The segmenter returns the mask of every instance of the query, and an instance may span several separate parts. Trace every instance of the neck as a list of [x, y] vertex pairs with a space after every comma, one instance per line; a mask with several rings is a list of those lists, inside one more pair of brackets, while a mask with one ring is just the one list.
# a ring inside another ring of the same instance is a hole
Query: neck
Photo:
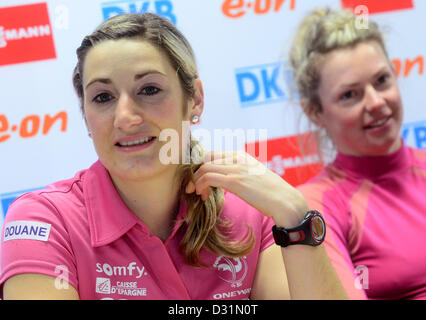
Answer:
[[147, 226], [151, 233], [157, 236], [164, 241], [166, 240], [172, 231], [179, 206], [179, 193], [180, 183], [176, 174], [176, 170], [168, 170], [161, 175], [147, 179], [136, 181], [122, 180], [117, 177], [111, 177], [116, 189], [123, 201], [132, 212]]
[[363, 156], [365, 157], [346, 155], [339, 152], [333, 163], [337, 167], [354, 176], [365, 178], [372, 180], [380, 179], [384, 176], [400, 170], [407, 169], [411, 164], [410, 156], [407, 147], [406, 149], [402, 143], [401, 147], [397, 150], [390, 154], [386, 154], [379, 156]]

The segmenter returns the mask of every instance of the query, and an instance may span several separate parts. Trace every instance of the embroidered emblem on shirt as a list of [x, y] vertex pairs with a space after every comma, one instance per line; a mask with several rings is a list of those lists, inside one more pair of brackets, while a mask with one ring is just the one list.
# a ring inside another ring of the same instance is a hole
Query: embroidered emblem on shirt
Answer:
[[11, 240], [25, 239], [30, 240], [48, 241], [49, 236], [51, 228], [51, 224], [33, 221], [15, 221], [6, 223], [4, 230], [4, 242]]
[[248, 268], [246, 260], [246, 257], [238, 258], [228, 258], [223, 256], [219, 256], [214, 263], [213, 267], [220, 271], [219, 277], [226, 282], [230, 283], [233, 288], [242, 286], [244, 280], [247, 274]]
[[105, 278], [97, 277], [96, 280], [96, 292], [99, 293], [106, 294], [110, 294], [111, 290], [111, 282], [109, 278]]

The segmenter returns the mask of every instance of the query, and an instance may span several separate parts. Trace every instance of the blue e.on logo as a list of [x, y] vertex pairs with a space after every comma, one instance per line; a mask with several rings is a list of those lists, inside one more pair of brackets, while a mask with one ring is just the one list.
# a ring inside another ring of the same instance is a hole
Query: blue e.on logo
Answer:
[[286, 94], [286, 89], [291, 81], [291, 71], [283, 68], [286, 65], [282, 62], [272, 63], [252, 66], [235, 69], [236, 80], [240, 102], [242, 107], [247, 107], [289, 100], [288, 99], [288, 94]]
[[420, 149], [426, 149], [426, 120], [423, 121], [415, 122], [414, 122], [403, 124], [402, 129], [402, 136], [406, 144]]
[[173, 5], [171, 0], [151, 0], [139, 1], [125, 0], [116, 1], [106, 2], [102, 3], [102, 10], [103, 16], [105, 20], [113, 16], [120, 14], [133, 13], [137, 13], [152, 12], [157, 14], [172, 21], [175, 25], [177, 21], [176, 16], [173, 12]]

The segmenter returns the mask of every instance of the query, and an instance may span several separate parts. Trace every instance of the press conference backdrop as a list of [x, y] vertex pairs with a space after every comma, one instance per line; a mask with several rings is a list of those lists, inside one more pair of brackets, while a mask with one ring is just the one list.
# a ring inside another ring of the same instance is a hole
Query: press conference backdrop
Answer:
[[80, 113], [77, 99], [72, 88], [71, 77], [76, 61], [75, 51], [84, 36], [90, 33], [101, 22], [111, 16], [122, 13], [150, 11], [170, 19], [189, 39], [195, 51], [205, 94], [205, 109], [199, 126], [193, 128], [194, 135], [198, 135], [208, 150], [218, 146], [218, 136], [227, 132], [235, 135], [233, 148], [238, 149], [254, 145], [267, 146], [266, 158], [260, 159], [272, 169], [294, 185], [304, 182], [321, 168], [316, 154], [301, 154], [297, 147], [297, 137], [307, 130], [297, 108], [297, 97], [290, 97], [291, 75], [288, 70], [287, 52], [294, 32], [302, 17], [316, 6], [347, 7], [355, 9], [361, 18], [377, 21], [385, 30], [390, 56], [395, 65], [405, 108], [402, 135], [408, 145], [426, 149], [426, 116], [424, 58], [426, 51], [426, 1], [418, 0], [218, 0], [143, 0], [139, 1], [65, 0], [31, 1], [17, 0], [1, 0], [0, 6], [0, 227], [11, 202], [22, 193], [41, 188], [55, 181], [73, 177], [77, 171], [88, 168], [97, 158]]

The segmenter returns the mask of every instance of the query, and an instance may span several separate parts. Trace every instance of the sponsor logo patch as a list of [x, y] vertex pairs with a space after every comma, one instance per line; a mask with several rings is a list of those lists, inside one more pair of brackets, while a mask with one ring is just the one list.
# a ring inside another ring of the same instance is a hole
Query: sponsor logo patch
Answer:
[[51, 228], [51, 224], [33, 221], [14, 221], [6, 224], [4, 230], [4, 242], [11, 240], [25, 239], [30, 240], [48, 241], [49, 236]]
[[56, 58], [56, 54], [51, 24], [46, 3], [36, 3], [33, 4], [0, 8], [0, 66], [27, 62], [44, 60]]
[[106, 294], [110, 294], [111, 292], [111, 282], [109, 278], [105, 278], [97, 277], [96, 280], [96, 292], [99, 293]]

